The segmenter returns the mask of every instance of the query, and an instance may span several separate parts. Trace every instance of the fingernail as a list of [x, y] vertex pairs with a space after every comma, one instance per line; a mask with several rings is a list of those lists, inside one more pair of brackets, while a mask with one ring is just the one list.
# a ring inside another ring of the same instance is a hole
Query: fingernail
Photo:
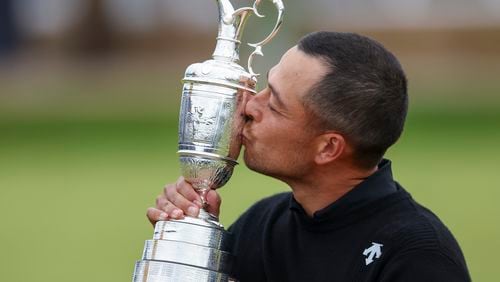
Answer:
[[181, 210], [177, 209], [176, 209], [174, 210], [173, 210], [171, 214], [173, 218], [177, 218], [181, 217], [183, 212]]
[[159, 221], [163, 221], [167, 219], [167, 214], [163, 212], [159, 215]]
[[198, 212], [198, 208], [194, 206], [190, 206], [187, 211], [188, 215], [193, 216], [191, 217], [196, 217]]

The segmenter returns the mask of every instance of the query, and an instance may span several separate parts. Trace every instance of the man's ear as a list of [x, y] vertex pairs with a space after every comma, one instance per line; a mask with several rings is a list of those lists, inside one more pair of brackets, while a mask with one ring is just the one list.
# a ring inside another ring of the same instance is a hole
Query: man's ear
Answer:
[[338, 159], [344, 152], [346, 148], [346, 141], [344, 137], [340, 134], [336, 132], [329, 132], [318, 136], [317, 149], [315, 158], [315, 162], [320, 165], [326, 164], [333, 161]]

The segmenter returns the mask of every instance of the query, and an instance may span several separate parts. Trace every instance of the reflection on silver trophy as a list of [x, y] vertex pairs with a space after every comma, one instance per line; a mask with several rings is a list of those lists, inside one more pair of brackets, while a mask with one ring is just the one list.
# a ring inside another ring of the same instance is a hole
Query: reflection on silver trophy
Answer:
[[[284, 8], [282, 0], [273, 0], [278, 12], [277, 21], [271, 33], [261, 42], [250, 44], [255, 49], [248, 59], [248, 72], [238, 64], [240, 39], [246, 18], [252, 13], [259, 17], [264, 17], [258, 12], [257, 7], [261, 0], [256, 0], [252, 7], [234, 8], [229, 0], [216, 0], [219, 10], [219, 22], [217, 42], [212, 60], [190, 65], [185, 72], [179, 121], [179, 154], [181, 173], [200, 195], [205, 206], [205, 195], [211, 189], [216, 189], [224, 185], [230, 178], [241, 148], [240, 133], [244, 124], [244, 107], [248, 96], [256, 93], [255, 88], [257, 74], [253, 72], [251, 65], [254, 57], [262, 54], [261, 47], [273, 38], [281, 26]], [[153, 239], [146, 242], [141, 260], [136, 263], [133, 281], [235, 281], [229, 277], [233, 258], [230, 252], [231, 238], [214, 215], [209, 214], [205, 209], [201, 209], [199, 218], [187, 217], [181, 220], [158, 221], [156, 225]]]

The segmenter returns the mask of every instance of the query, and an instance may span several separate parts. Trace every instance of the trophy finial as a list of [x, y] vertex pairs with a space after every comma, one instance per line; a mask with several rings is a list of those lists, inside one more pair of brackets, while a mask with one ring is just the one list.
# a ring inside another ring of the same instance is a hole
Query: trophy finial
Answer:
[[[234, 62], [239, 61], [239, 46], [241, 42], [240, 40], [246, 19], [252, 13], [261, 18], [265, 17], [256, 9], [262, 0], [255, 0], [255, 1], [252, 7], [243, 7], [235, 10], [229, 0], [216, 0], [219, 7], [219, 25], [216, 48], [213, 54], [213, 58], [216, 59]], [[248, 68], [251, 76], [255, 78], [259, 75], [252, 71], [251, 63], [255, 55], [263, 55], [260, 47], [268, 43], [276, 34], [280, 28], [283, 21], [284, 6], [282, 0], [272, 0], [278, 11], [278, 15], [276, 23], [270, 34], [263, 40], [257, 43], [249, 43], [248, 45], [255, 48], [254, 52], [250, 56], [248, 60]]]

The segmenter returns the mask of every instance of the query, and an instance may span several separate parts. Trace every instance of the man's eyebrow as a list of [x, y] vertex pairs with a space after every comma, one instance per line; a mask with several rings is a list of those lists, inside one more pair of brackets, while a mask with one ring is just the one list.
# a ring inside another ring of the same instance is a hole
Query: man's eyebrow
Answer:
[[280, 93], [276, 91], [276, 90], [273, 86], [273, 85], [269, 83], [269, 70], [267, 73], [267, 84], [268, 86], [271, 90], [271, 95], [273, 95], [277, 101], [277, 102], [281, 107], [286, 108], [286, 107], [281, 98], [281, 97]]

